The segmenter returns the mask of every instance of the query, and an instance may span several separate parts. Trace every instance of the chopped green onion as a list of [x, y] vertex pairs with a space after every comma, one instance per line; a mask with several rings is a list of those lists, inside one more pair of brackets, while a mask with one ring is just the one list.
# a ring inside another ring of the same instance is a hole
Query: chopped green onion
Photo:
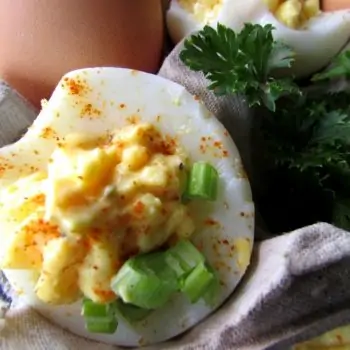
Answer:
[[211, 266], [207, 265], [208, 271], [209, 271], [213, 274], [213, 278], [202, 297], [205, 302], [209, 307], [213, 307], [217, 304], [218, 300], [219, 290], [220, 285], [219, 280], [217, 273]]
[[195, 268], [186, 278], [183, 282], [183, 285], [180, 291], [184, 292], [191, 302], [192, 303], [196, 302], [201, 298], [202, 298], [206, 291], [208, 287], [214, 278], [214, 276], [207, 268], [204, 263], [199, 263]]
[[183, 267], [178, 258], [173, 255], [170, 250], [165, 253], [166, 254], [165, 256], [166, 262], [175, 273], [178, 278], [182, 277], [183, 276], [187, 273], [187, 270], [183, 268]]
[[[133, 322], [141, 320], [148, 316], [152, 310], [162, 307], [170, 298], [175, 292], [180, 291], [184, 292], [193, 304], [201, 298], [211, 305], [217, 293], [217, 278], [214, 270], [206, 266], [204, 257], [190, 241], [186, 240], [181, 240], [174, 246], [169, 249], [165, 252], [157, 252], [139, 255], [128, 260], [111, 280], [111, 289], [121, 298], [116, 303], [116, 312], [129, 322]], [[93, 308], [92, 314], [104, 315], [98, 308], [96, 312]]]
[[176, 245], [172, 247], [165, 253], [167, 262], [172, 269], [174, 270], [178, 277], [182, 277], [190, 272], [200, 263], [204, 263], [205, 259], [204, 257], [192, 243], [188, 240], [180, 240]]
[[101, 318], [89, 318], [85, 319], [85, 326], [89, 333], [104, 333], [111, 334], [115, 333], [116, 330], [118, 325], [116, 318], [105, 319]]
[[87, 298], [83, 300], [82, 315], [85, 317], [105, 317], [111, 315], [113, 311], [113, 308], [112, 304], [107, 304], [97, 303]]
[[85, 326], [88, 331], [92, 333], [113, 333], [116, 331], [118, 324], [115, 314], [115, 308], [114, 303], [110, 304], [104, 304], [96, 303], [88, 299], [84, 299], [83, 304], [82, 310], [82, 314], [85, 319]]
[[161, 252], [139, 255], [130, 259], [124, 264], [115, 277], [112, 278], [111, 285], [112, 290], [126, 303], [129, 303], [144, 309], [156, 309], [162, 306], [168, 301], [172, 294], [178, 290], [179, 286], [177, 277], [175, 273], [168, 265], [165, 258], [165, 253]]
[[190, 199], [202, 199], [210, 201], [214, 201], [217, 197], [218, 187], [218, 180], [219, 178], [217, 170], [213, 166], [208, 163], [204, 162], [195, 162], [190, 171], [186, 189], [184, 197]]
[[152, 313], [152, 310], [143, 309], [138, 307], [131, 304], [124, 303], [121, 299], [118, 299], [117, 304], [116, 302], [117, 313], [121, 315], [124, 319], [130, 323], [140, 321], [144, 319]]

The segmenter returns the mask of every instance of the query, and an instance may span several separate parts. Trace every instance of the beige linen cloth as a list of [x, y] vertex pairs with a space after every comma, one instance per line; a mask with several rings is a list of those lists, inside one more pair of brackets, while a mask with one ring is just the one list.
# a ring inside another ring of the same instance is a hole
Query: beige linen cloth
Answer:
[[[146, 347], [146, 349], [213, 350], [235, 349], [240, 350], [288, 350], [291, 345], [318, 335], [333, 328], [350, 323], [350, 233], [336, 228], [326, 223], [320, 223], [269, 239], [258, 217], [256, 235], [257, 239], [251, 265], [241, 284], [232, 296], [216, 313], [182, 336], [163, 344]], [[239, 98], [218, 98], [206, 90], [206, 82], [202, 75], [187, 70], [178, 59], [178, 53], [181, 49], [180, 43], [166, 59], [159, 74], [183, 85], [192, 93], [200, 96], [206, 105], [223, 123], [232, 135], [240, 151], [252, 182], [253, 188], [259, 190], [258, 182], [250, 158], [255, 149], [250, 142], [252, 117], [244, 103]], [[11, 309], [7, 312], [6, 325], [1, 333], [0, 350], [24, 350], [28, 349], [43, 350], [91, 350], [95, 349], [106, 350], [119, 349], [110, 345], [100, 344], [77, 337], [53, 325], [14, 298]], [[0, 86], [0, 139], [1, 145], [11, 142], [19, 136], [36, 116], [36, 112], [10, 87], [3, 82]]]

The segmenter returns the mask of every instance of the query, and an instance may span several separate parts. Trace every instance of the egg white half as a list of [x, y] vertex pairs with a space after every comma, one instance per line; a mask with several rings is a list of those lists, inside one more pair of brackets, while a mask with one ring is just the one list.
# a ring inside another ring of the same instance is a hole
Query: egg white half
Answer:
[[[37, 299], [33, 291], [35, 280], [35, 273], [28, 271], [4, 270], [6, 276], [15, 289], [22, 291], [22, 298], [51, 321], [79, 335], [92, 339], [118, 345], [133, 346], [164, 341], [181, 333], [207, 316], [227, 298], [235, 288], [245, 272], [250, 260], [254, 231], [254, 207], [249, 183], [243, 169], [239, 153], [233, 141], [223, 126], [205, 107], [198, 99], [187, 92], [184, 87], [160, 77], [127, 69], [111, 68], [90, 68], [70, 72], [62, 78], [49, 101], [45, 105], [29, 130], [18, 142], [0, 149], [0, 189], [12, 183], [22, 176], [33, 172], [33, 168], [46, 169], [49, 157], [57, 144], [68, 134], [76, 132], [99, 136], [103, 135], [136, 120], [154, 123], [165, 134], [177, 137], [179, 143], [184, 146], [193, 161], [207, 160], [218, 169], [220, 179], [218, 200], [213, 203], [191, 204], [191, 208], [197, 227], [197, 231], [193, 239], [194, 243], [201, 246], [206, 257], [219, 273], [221, 284], [219, 303], [213, 308], [208, 307], [202, 301], [192, 306], [183, 295], [177, 295], [164, 307], [156, 311], [144, 321], [132, 327], [122, 321], [114, 335], [89, 334], [84, 327], [84, 320], [80, 314], [81, 304], [56, 307], [45, 305]], [[0, 211], [0, 230], [2, 237], [1, 241], [6, 244], [15, 228]], [[0, 195], [0, 202], [7, 199]]]
[[275, 39], [283, 41], [293, 49], [295, 53], [295, 62], [290, 70], [285, 71], [287, 75], [293, 74], [297, 77], [304, 77], [316, 72], [325, 67], [339, 52], [343, 48], [350, 38], [350, 10], [344, 10], [324, 13], [312, 18], [301, 29], [292, 29], [279, 22], [263, 2], [263, 0], [223, 0], [221, 7], [215, 18], [211, 18], [205, 23], [201, 23], [190, 13], [179, 4], [178, 0], [172, 0], [167, 15], [167, 26], [172, 40], [176, 43], [191, 34], [201, 29], [206, 25], [216, 27], [218, 22], [236, 31], [240, 31], [243, 27], [245, 23], [251, 23], [264, 25], [271, 24], [275, 27], [273, 34]]

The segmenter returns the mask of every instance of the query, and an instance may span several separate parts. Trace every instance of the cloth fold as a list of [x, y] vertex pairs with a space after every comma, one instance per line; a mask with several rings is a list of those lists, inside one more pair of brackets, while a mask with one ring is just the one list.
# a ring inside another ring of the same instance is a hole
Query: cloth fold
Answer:
[[[225, 304], [216, 312], [191, 330], [173, 340], [145, 348], [157, 350], [195, 350], [199, 349], [216, 350], [235, 349], [240, 350], [287, 349], [297, 342], [309, 339], [331, 329], [350, 322], [350, 233], [325, 223], [317, 223], [271, 239], [258, 213], [257, 222], [256, 242], [251, 264], [247, 273], [237, 289]], [[238, 97], [217, 97], [206, 89], [207, 83], [203, 75], [188, 70], [177, 57], [181, 47], [181, 42], [165, 60], [159, 75], [183, 85], [193, 94], [198, 95], [206, 106], [221, 120], [232, 136], [240, 151], [254, 191], [261, 190], [258, 173], [252, 161], [252, 156], [257, 150], [251, 140], [251, 133], [253, 117], [243, 100]], [[1, 334], [0, 348], [5, 350], [26, 349], [47, 350], [93, 349], [110, 350], [119, 348], [108, 345], [100, 344], [80, 338], [51, 324], [36, 313], [21, 303], [21, 298], [14, 297], [13, 305], [7, 314], [7, 324]], [[35, 111], [15, 92], [3, 83], [0, 87], [0, 146], [8, 143], [17, 138], [36, 116]]]

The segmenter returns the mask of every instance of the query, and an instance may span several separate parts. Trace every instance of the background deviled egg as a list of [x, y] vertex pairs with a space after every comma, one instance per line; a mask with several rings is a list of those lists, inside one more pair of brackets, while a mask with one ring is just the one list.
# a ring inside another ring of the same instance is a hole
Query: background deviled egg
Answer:
[[[203, 105], [198, 99], [187, 92], [182, 86], [156, 76], [127, 69], [109, 68], [92, 68], [70, 72], [61, 79], [49, 101], [44, 103], [42, 111], [24, 136], [16, 143], [0, 149], [0, 204], [4, 210], [0, 211], [0, 228], [2, 239], [0, 258], [6, 255], [6, 248], [16, 229], [15, 221], [7, 220], [13, 197], [20, 201], [21, 194], [28, 193], [25, 182], [16, 182], [25, 176], [33, 174], [31, 196], [46, 190], [34, 173], [47, 170], [51, 155], [69, 134], [78, 133], [102, 138], [119, 128], [140, 123], [150, 123], [158, 128], [162, 134], [171, 136], [186, 150], [191, 162], [204, 161], [211, 163], [217, 170], [219, 175], [218, 196], [216, 202], [194, 203], [189, 204], [196, 230], [192, 241], [203, 253], [209, 262], [218, 273], [221, 283], [218, 303], [212, 308], [201, 301], [192, 305], [183, 294], [178, 294], [167, 304], [153, 313], [144, 321], [131, 326], [121, 321], [115, 334], [109, 335], [86, 332], [81, 314], [81, 302], [67, 305], [54, 306], [40, 301], [34, 291], [34, 286], [38, 279], [37, 270], [4, 269], [5, 275], [23, 300], [53, 322], [81, 336], [118, 345], [132, 346], [163, 341], [179, 334], [206, 317], [228, 297], [236, 287], [249, 265], [253, 243], [254, 221], [254, 207], [249, 183], [244, 171], [237, 148], [223, 126]], [[24, 221], [32, 219], [21, 212]], [[16, 183], [16, 188], [10, 188]]]
[[292, 73], [298, 77], [305, 77], [325, 67], [330, 61], [344, 46], [350, 38], [350, 10], [342, 10], [331, 12], [322, 12], [320, 6], [320, 0], [184, 0], [172, 0], [167, 13], [167, 25], [172, 40], [176, 43], [185, 37], [207, 25], [215, 27], [218, 22], [236, 31], [240, 31], [245, 23], [254, 23], [264, 25], [270, 23], [276, 28], [274, 35], [275, 39], [283, 41], [295, 51], [296, 60], [288, 74]]

